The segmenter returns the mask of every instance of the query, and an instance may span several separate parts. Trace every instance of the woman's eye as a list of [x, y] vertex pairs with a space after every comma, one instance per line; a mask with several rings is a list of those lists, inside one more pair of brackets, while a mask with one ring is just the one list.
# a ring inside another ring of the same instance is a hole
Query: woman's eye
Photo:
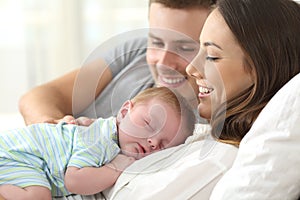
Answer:
[[210, 61], [214, 61], [213, 62], [218, 60], [219, 58], [220, 57], [216, 57], [206, 56], [206, 60]]

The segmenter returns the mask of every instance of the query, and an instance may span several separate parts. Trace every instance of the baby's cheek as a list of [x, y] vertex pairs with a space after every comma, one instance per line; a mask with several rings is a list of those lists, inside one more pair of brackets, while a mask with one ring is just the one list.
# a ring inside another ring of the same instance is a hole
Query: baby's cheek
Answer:
[[135, 159], [139, 159], [143, 157], [141, 154], [139, 154], [133, 146], [128, 145], [126, 146], [125, 147], [121, 149], [122, 154], [123, 154], [130, 157], [134, 157]]

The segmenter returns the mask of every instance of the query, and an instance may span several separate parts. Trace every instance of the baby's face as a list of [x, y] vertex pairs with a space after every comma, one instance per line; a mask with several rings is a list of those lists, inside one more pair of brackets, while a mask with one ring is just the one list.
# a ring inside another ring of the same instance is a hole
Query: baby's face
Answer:
[[121, 120], [119, 124], [119, 141], [121, 149], [123, 154], [134, 157], [137, 159], [141, 158], [152, 153], [163, 149], [181, 144], [186, 140], [187, 134], [179, 133], [179, 129], [181, 125], [181, 118], [179, 114], [170, 106], [166, 103], [159, 100], [154, 99], [145, 103], [133, 104], [125, 116]]

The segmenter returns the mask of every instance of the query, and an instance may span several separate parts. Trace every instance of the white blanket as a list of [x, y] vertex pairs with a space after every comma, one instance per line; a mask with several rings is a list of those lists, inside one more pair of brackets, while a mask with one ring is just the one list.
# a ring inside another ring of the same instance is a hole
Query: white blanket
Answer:
[[[115, 186], [105, 191], [101, 194], [90, 196], [72, 196], [65, 198], [57, 198], [57, 200], [101, 200], [105, 199], [114, 200], [119, 200], [130, 199], [134, 200], [155, 199], [170, 199], [174, 200], [179, 199], [208, 199], [216, 183], [231, 166], [235, 158], [237, 152], [237, 148], [230, 145], [215, 142], [209, 135], [209, 126], [201, 126], [197, 129], [199, 133], [188, 139], [186, 144], [155, 153], [142, 159], [137, 161], [126, 170], [126, 172], [122, 173], [115, 185]], [[200, 141], [193, 142], [195, 139]]]

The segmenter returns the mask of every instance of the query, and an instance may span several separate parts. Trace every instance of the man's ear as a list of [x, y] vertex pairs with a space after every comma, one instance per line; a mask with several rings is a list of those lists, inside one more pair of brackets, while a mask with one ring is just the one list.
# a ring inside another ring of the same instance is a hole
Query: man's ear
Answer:
[[119, 111], [117, 117], [117, 118], [119, 122], [122, 118], [123, 119], [133, 106], [132, 102], [130, 100], [126, 100], [128, 101], [124, 102]]

